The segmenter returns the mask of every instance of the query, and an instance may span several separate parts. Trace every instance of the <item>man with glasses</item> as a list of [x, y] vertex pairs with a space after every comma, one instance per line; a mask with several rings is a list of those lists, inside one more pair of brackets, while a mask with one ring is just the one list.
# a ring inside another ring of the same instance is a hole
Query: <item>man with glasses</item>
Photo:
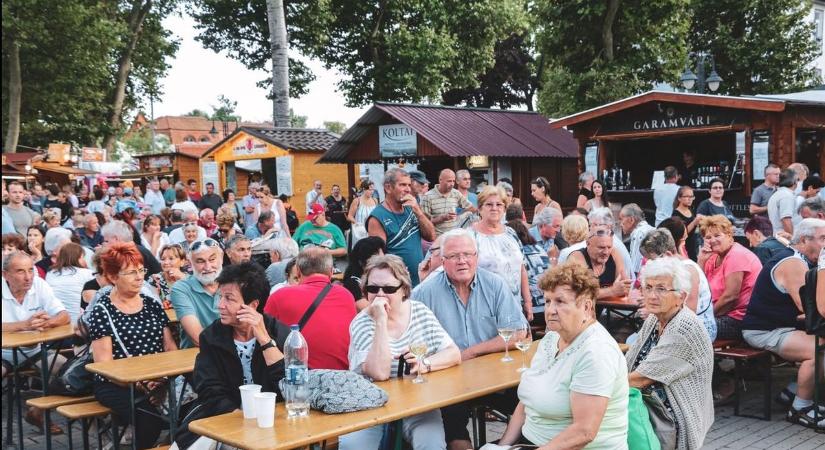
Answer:
[[170, 295], [170, 299], [184, 332], [181, 336], [181, 343], [180, 348], [189, 348], [198, 346], [201, 331], [219, 318], [218, 307], [219, 296], [217, 279], [223, 268], [223, 252], [218, 242], [210, 238], [196, 241], [190, 246], [188, 258], [192, 271], [192, 275], [175, 283], [172, 288]]
[[296, 258], [296, 264], [301, 282], [297, 285], [288, 285], [274, 292], [267, 301], [264, 310], [266, 314], [285, 324], [298, 324], [323, 290], [328, 289], [307, 321], [301, 331], [310, 349], [309, 356], [309, 369], [332, 369], [349, 370], [348, 353], [350, 340], [349, 327], [356, 314], [355, 299], [347, 289], [337, 284], [330, 284], [333, 268], [333, 259], [328, 251], [319, 247], [308, 247], [300, 252]]
[[[503, 280], [498, 275], [478, 267], [477, 245], [471, 233], [463, 229], [454, 229], [442, 235], [440, 248], [444, 271], [430, 273], [427, 279], [413, 290], [411, 297], [425, 304], [434, 314], [461, 351], [462, 360], [472, 359], [486, 354], [504, 351], [504, 342], [498, 335], [498, 327], [522, 325], [526, 323], [519, 303]], [[442, 414], [446, 438], [449, 449], [463, 449], [472, 448], [467, 427], [470, 414], [470, 404], [463, 403], [442, 408]], [[512, 412], [517, 403], [514, 389], [504, 394], [493, 395], [482, 399], [485, 403], [494, 404], [497, 410], [507, 413]], [[517, 339], [513, 339], [509, 342], [512, 348]]]
[[418, 285], [419, 281], [417, 269], [423, 258], [423, 252], [421, 240], [432, 241], [436, 238], [435, 228], [432, 223], [422, 210], [415, 198], [411, 193], [411, 177], [406, 171], [400, 168], [391, 168], [384, 174], [384, 182], [385, 200], [373, 210], [367, 220], [367, 230], [369, 235], [382, 238], [387, 244], [387, 253], [396, 255], [402, 258], [410, 273], [413, 286]]
[[770, 198], [776, 190], [779, 182], [779, 178], [781, 170], [776, 164], [771, 163], [766, 166], [764, 170], [764, 182], [753, 190], [750, 202], [749, 211], [751, 215], [767, 215], [767, 205]]

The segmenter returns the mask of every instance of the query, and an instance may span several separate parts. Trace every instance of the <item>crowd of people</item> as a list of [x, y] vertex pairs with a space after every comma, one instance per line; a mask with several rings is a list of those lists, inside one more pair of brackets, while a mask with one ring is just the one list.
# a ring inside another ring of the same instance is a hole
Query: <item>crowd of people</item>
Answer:
[[[194, 180], [172, 185], [165, 179], [138, 185], [79, 187], [35, 184], [29, 188], [15, 181], [3, 185], [3, 331], [38, 330], [75, 323], [78, 336], [65, 345], [89, 346], [96, 362], [195, 347], [201, 348], [190, 381], [201, 416], [222, 414], [240, 407], [239, 385], [255, 383], [280, 394], [278, 381], [284, 377], [283, 349], [289, 325], [302, 322], [311, 369], [350, 370], [376, 382], [395, 376], [402, 358], [412, 374], [434, 372], [515, 345], [498, 337], [499, 327], [515, 327], [517, 336], [532, 332], [529, 325], [547, 330], [519, 387], [403, 419], [402, 434], [414, 449], [471, 449], [468, 425], [474, 403], [487, 404], [511, 417], [499, 445], [553, 443], [554, 448], [628, 448], [628, 394], [635, 389], [656, 399], [675, 425], [671, 449], [700, 449], [713, 420], [713, 407], [731, 394], [730, 376], [714, 361], [713, 340], [730, 338], [798, 364], [798, 377], [782, 394], [790, 421], [822, 430], [825, 422], [814, 403], [814, 340], [802, 330], [804, 311], [800, 290], [810, 269], [825, 270], [825, 212], [821, 179], [797, 163], [784, 170], [770, 164], [765, 170], [765, 183], [753, 190], [751, 216], [743, 228], [748, 245], [735, 241], [735, 219], [724, 198], [724, 180], [712, 180], [708, 199], [694, 207], [694, 188], [682, 184], [678, 168], [664, 168], [665, 183], [654, 191], [655, 216], [649, 219], [639, 204], [612, 204], [602, 182], [589, 173], [581, 173], [576, 207], [564, 214], [544, 176], [531, 180], [530, 193], [536, 204], [530, 221], [507, 178], [472, 193], [470, 172], [444, 169], [431, 189], [424, 172], [392, 168], [383, 175], [383, 200], [371, 180], [363, 180], [350, 200], [336, 184], [325, 197], [322, 181], [316, 180], [304, 199], [302, 224], [286, 196], [275, 197], [270, 187], [252, 181], [242, 199], [230, 188], [218, 195], [210, 182], [202, 194]], [[153, 447], [165, 423], [157, 413], [168, 378], [137, 384], [141, 396], [133, 436], [139, 448]], [[605, 326], [599, 301], [618, 298], [638, 302], [640, 327], [629, 339], [626, 356]], [[93, 395], [124, 421], [129, 421], [129, 389], [96, 375]], [[339, 449], [377, 449], [385, 429], [376, 426], [340, 437]], [[413, 340], [425, 339], [428, 352], [420, 360], [409, 351]], [[42, 413], [30, 408], [25, 420], [42, 428]], [[3, 349], [3, 375], [14, 368], [10, 352]], [[173, 308], [180, 326], [175, 330], [164, 310]], [[66, 359], [55, 354], [54, 372]], [[33, 357], [38, 349], [25, 347], [23, 355]], [[817, 307], [825, 315], [825, 294]]]

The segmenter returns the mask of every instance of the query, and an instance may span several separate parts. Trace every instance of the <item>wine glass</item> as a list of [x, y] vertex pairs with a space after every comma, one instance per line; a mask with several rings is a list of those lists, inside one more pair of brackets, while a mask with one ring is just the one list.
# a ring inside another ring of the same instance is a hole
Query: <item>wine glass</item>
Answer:
[[506, 317], [502, 324], [499, 325], [497, 329], [499, 335], [503, 340], [505, 344], [505, 356], [500, 360], [503, 362], [510, 362], [514, 360], [509, 354], [509, 342], [513, 335], [515, 331], [515, 323], [509, 318], [511, 317]]
[[418, 368], [416, 377], [411, 381], [417, 384], [426, 382], [426, 381], [422, 374], [423, 364], [423, 359], [427, 352], [427, 346], [426, 342], [422, 336], [415, 336], [410, 346], [410, 351], [416, 358]]
[[519, 328], [520, 335], [517, 339], [515, 343], [516, 348], [521, 351], [522, 355], [522, 366], [516, 371], [521, 372], [525, 372], [528, 368], [526, 364], [526, 353], [530, 348], [533, 342], [532, 337], [532, 333], [529, 324], [524, 324]]

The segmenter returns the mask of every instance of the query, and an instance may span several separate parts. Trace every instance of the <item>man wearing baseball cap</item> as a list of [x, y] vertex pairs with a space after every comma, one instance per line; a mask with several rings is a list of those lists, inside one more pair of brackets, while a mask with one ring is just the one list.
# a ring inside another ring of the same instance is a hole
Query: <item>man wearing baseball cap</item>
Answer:
[[311, 205], [311, 209], [306, 218], [307, 220], [298, 227], [292, 237], [298, 244], [301, 249], [308, 246], [317, 246], [327, 248], [333, 257], [339, 257], [346, 256], [346, 242], [343, 233], [339, 227], [327, 221], [325, 215], [325, 209], [323, 205], [316, 203]]
[[418, 203], [421, 204], [421, 201], [424, 194], [429, 191], [429, 187], [430, 183], [426, 177], [424, 173], [418, 170], [412, 170], [408, 172], [411, 180], [411, 193], [415, 196]]

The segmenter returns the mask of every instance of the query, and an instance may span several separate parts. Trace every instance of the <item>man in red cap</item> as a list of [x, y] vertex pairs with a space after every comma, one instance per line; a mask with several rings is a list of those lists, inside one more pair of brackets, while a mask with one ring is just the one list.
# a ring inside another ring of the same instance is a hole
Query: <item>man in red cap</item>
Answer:
[[327, 221], [325, 215], [325, 209], [322, 204], [314, 203], [306, 217], [307, 220], [298, 227], [293, 235], [293, 239], [297, 242], [300, 248], [302, 249], [308, 246], [318, 246], [328, 249], [333, 257], [339, 257], [346, 256], [346, 242], [343, 233], [339, 227]]

